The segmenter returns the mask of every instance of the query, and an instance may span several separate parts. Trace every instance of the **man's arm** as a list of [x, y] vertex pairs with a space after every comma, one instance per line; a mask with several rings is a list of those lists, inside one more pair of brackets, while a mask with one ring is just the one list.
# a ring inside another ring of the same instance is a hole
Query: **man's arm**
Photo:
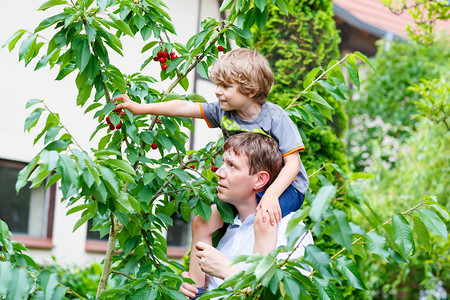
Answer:
[[279, 222], [282, 216], [278, 198], [281, 196], [281, 195], [294, 180], [299, 171], [300, 163], [300, 159], [297, 151], [283, 157], [285, 165], [281, 170], [275, 181], [268, 187], [263, 196], [257, 208], [258, 211], [262, 210], [263, 221], [267, 221], [266, 220], [268, 216], [272, 225]]
[[[151, 103], [152, 104], [142, 103], [140, 104], [131, 100], [126, 94], [122, 94], [114, 98], [113, 102], [121, 102], [116, 105], [116, 111], [122, 109], [128, 109], [133, 115], [146, 114], [168, 116], [188, 117], [195, 118], [200, 118], [202, 117], [200, 108], [198, 103], [180, 100], [174, 100], [165, 102]], [[120, 115], [125, 115], [125, 112], [121, 111]]]

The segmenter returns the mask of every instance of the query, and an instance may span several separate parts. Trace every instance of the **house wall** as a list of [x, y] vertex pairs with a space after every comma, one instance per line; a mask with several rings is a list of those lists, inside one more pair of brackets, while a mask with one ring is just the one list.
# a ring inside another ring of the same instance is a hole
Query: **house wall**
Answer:
[[[31, 134], [23, 130], [25, 119], [32, 110], [25, 110], [25, 104], [28, 100], [37, 98], [45, 100], [46, 105], [54, 112], [59, 113], [63, 123], [84, 149], [96, 146], [97, 138], [89, 143], [89, 135], [97, 125], [97, 121], [92, 119], [94, 113], [83, 114], [83, 109], [75, 106], [77, 93], [75, 77], [72, 73], [62, 81], [53, 81], [58, 72], [57, 68], [51, 70], [47, 68], [33, 72], [36, 62], [32, 62], [26, 69], [23, 62], [18, 62], [18, 46], [12, 53], [8, 52], [7, 47], [0, 49], [0, 83], [2, 112], [2, 122], [0, 128], [0, 158], [23, 162], [29, 162], [41, 148], [42, 144], [33, 145], [34, 138], [39, 131], [35, 128], [31, 130]], [[83, 264], [101, 260], [102, 255], [85, 252], [87, 226], [82, 226], [75, 232], [71, 231], [80, 214], [67, 215], [66, 203], [60, 203], [61, 194], [57, 192], [55, 207], [54, 222], [52, 238], [53, 248], [49, 250], [30, 249], [29, 254], [39, 262], [50, 262], [52, 255], [59, 264]], [[37, 8], [46, 1], [22, 0], [20, 1], [5, 1], [0, 12], [0, 43], [2, 44], [17, 30], [23, 28], [31, 31], [45, 18], [51, 15], [57, 8], [42, 12], [36, 12]], [[218, 1], [184, 0], [181, 6], [179, 0], [168, 0], [169, 11], [178, 34], [172, 41], [184, 43], [198, 31], [199, 9], [201, 3], [200, 20], [208, 16], [218, 18]], [[131, 73], [139, 71], [141, 63], [148, 57], [140, 51], [144, 43], [138, 34], [135, 39], [128, 37], [122, 39], [124, 47], [124, 58], [111, 51], [111, 63], [115, 65], [124, 73]], [[202, 120], [195, 121], [194, 148], [197, 149], [221, 135], [219, 131], [208, 129]], [[203, 79], [197, 83], [197, 92], [211, 101], [215, 101], [214, 90], [215, 86]], [[160, 69], [149, 63], [142, 73], [158, 78]], [[191, 84], [188, 93], [193, 91], [193, 73], [190, 77]], [[162, 90], [170, 84], [159, 84], [158, 89]], [[180, 88], [174, 92], [186, 93]]]

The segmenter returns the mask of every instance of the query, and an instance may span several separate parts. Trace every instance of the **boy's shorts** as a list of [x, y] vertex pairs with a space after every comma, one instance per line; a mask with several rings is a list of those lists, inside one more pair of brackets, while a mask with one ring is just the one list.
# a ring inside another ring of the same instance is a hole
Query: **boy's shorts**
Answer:
[[206, 288], [197, 287], [197, 288], [199, 291], [194, 298], [189, 298], [189, 300], [195, 300], [199, 298], [200, 296], [206, 292]]
[[[304, 200], [304, 195], [294, 188], [295, 187], [291, 184], [283, 193], [279, 198], [279, 202], [282, 214], [282, 217], [284, 217], [290, 213], [295, 211], [299, 209], [302, 205]], [[265, 191], [261, 192], [256, 194], [256, 195], [258, 203], [263, 196], [265, 192]]]

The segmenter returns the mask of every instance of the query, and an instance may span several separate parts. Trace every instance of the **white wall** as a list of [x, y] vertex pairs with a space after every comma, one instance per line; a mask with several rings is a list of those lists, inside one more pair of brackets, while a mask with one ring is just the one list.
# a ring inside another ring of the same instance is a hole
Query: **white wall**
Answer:
[[[6, 47], [0, 50], [0, 83], [2, 115], [2, 122], [0, 128], [0, 158], [28, 162], [41, 148], [42, 144], [33, 147], [33, 140], [38, 132], [35, 128], [30, 134], [23, 131], [24, 121], [32, 110], [25, 110], [25, 104], [28, 100], [36, 98], [43, 99], [49, 108], [60, 115], [63, 123], [85, 150], [94, 145], [89, 142], [89, 135], [97, 125], [97, 121], [92, 119], [93, 114], [84, 115], [83, 110], [75, 105], [77, 92], [73, 74], [68, 76], [62, 81], [53, 81], [58, 72], [57, 68], [50, 70], [46, 68], [37, 71], [33, 71], [35, 64], [34, 60], [26, 69], [23, 62], [18, 62], [18, 55], [19, 43], [16, 49], [10, 54]], [[75, 263], [80, 264], [97, 260], [102, 256], [85, 253], [86, 226], [82, 226], [73, 234], [72, 229], [79, 215], [75, 214], [65, 217], [66, 210], [65, 203], [60, 203], [58, 194], [56, 203], [53, 236], [53, 242], [55, 246], [51, 251], [35, 250], [30, 251], [30, 255], [40, 262], [49, 261], [53, 255], [58, 263], [67, 264]], [[0, 12], [0, 43], [3, 44], [16, 30], [24, 28], [31, 31], [46, 17], [51, 15], [57, 9], [51, 9], [45, 12], [36, 12], [37, 8], [46, 1], [26, 0], [14, 1], [8, 0], [3, 2]], [[174, 9], [169, 11], [178, 34], [173, 40], [183, 43], [187, 42], [188, 38], [197, 32], [197, 17], [199, 0], [169, 0], [168, 5]], [[111, 61], [124, 73], [131, 73], [139, 71], [140, 66], [147, 57], [139, 53], [144, 44], [138, 34], [135, 40], [128, 38], [123, 39], [124, 49], [124, 57], [112, 54]], [[196, 120], [195, 148], [201, 147], [211, 140], [220, 137], [220, 131], [208, 129], [202, 120]], [[201, 19], [207, 16], [218, 17], [218, 5], [216, 0], [203, 1]], [[215, 100], [213, 85], [203, 81], [197, 84], [198, 92], [211, 101]], [[142, 72], [157, 78], [159, 75], [159, 65], [150, 63]], [[158, 87], [162, 91], [168, 84]], [[176, 92], [185, 93], [180, 87]]]

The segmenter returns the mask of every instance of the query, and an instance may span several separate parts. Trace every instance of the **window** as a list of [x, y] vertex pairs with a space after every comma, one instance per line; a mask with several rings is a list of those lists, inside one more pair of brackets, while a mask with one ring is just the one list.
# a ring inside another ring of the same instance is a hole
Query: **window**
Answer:
[[172, 216], [173, 220], [173, 226], [169, 226], [167, 232], [167, 247], [169, 257], [181, 257], [185, 256], [190, 247], [190, 242], [191, 234], [190, 223], [185, 221], [182, 217], [179, 211]]
[[45, 191], [43, 182], [40, 188], [30, 189], [30, 184], [28, 184], [20, 190], [19, 194], [16, 194], [15, 187], [19, 171], [27, 164], [14, 161], [0, 159], [0, 218], [8, 224], [9, 229], [14, 235], [15, 240], [25, 244], [28, 248], [52, 248], [51, 240], [52, 232], [55, 197], [56, 189], [54, 185]]

